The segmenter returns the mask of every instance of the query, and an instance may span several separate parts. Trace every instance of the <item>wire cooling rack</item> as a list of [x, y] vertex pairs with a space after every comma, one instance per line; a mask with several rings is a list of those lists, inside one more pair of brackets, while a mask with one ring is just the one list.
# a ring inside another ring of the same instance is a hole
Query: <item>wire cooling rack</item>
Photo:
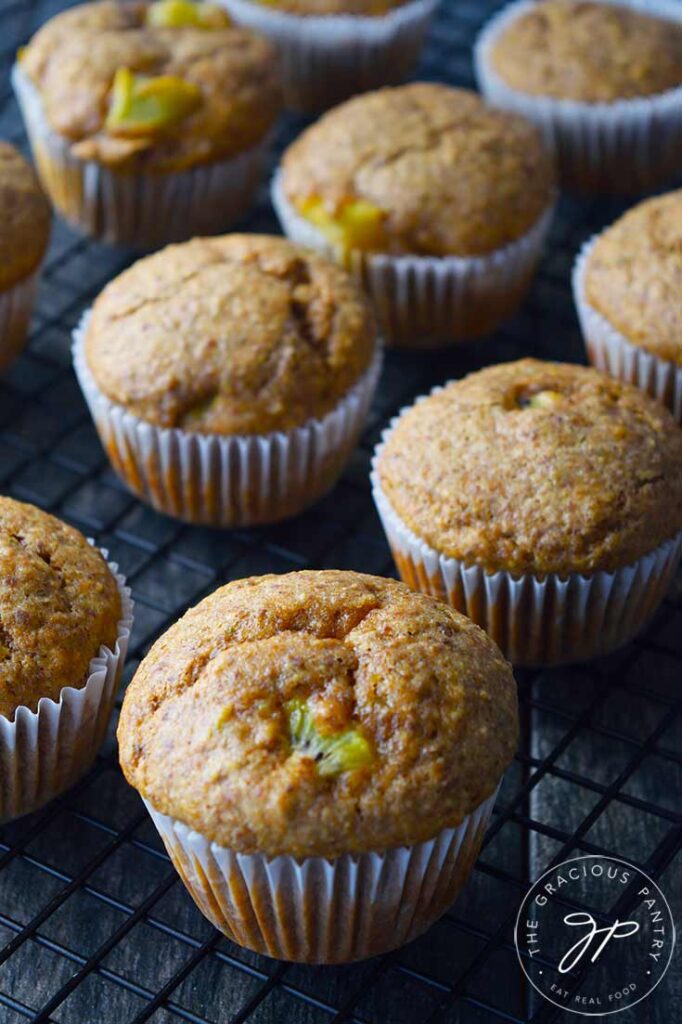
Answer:
[[[371, 962], [344, 968], [312, 968], [281, 964], [242, 950], [214, 931], [197, 911], [168, 861], [141, 803], [118, 771], [113, 733], [91, 772], [72, 791], [36, 814], [0, 830], [0, 1024], [55, 1022], [62, 1024], [203, 1024], [356, 1022], [360, 1024], [478, 1024], [576, 1020], [526, 989], [513, 946], [512, 923], [527, 886], [551, 864], [579, 854], [600, 853], [631, 860], [656, 879], [679, 910], [680, 784], [682, 761], [678, 694], [682, 675], [682, 590], [679, 583], [647, 632], [628, 648], [589, 665], [555, 671], [518, 673], [523, 735], [518, 756], [507, 774], [482, 854], [467, 887], [446, 917], [410, 947]], [[389, 354], [367, 430], [348, 470], [331, 496], [306, 515], [268, 530], [229, 532], [190, 528], [153, 513], [126, 493], [105, 460], [70, 367], [70, 330], [105, 283], [132, 260], [131, 253], [88, 242], [56, 220], [27, 352], [0, 381], [0, 490], [61, 515], [106, 547], [127, 576], [136, 599], [136, 621], [126, 681], [153, 640], [187, 608], [224, 582], [247, 575], [312, 567], [352, 568], [385, 575], [395, 571], [369, 496], [369, 453], [387, 419], [416, 394], [491, 362], [531, 355], [583, 361], [583, 352], [569, 290], [569, 271], [580, 242], [620, 214], [622, 205], [563, 198], [537, 282], [520, 315], [491, 339], [435, 356]], [[419, 71], [421, 76], [472, 86], [471, 43], [477, 29], [499, 4], [485, 0], [444, 0]], [[64, 4], [56, 0], [3, 0], [0, 5], [0, 135], [26, 148], [26, 140], [9, 84], [9, 70], [17, 47]], [[682, 1018], [680, 983], [672, 968], [650, 1000], [619, 1016], [619, 1024], [669, 1024]], [[277, 229], [264, 187], [258, 207], [242, 228], [261, 232]], [[278, 151], [299, 131], [303, 123], [289, 117], [279, 134]]]

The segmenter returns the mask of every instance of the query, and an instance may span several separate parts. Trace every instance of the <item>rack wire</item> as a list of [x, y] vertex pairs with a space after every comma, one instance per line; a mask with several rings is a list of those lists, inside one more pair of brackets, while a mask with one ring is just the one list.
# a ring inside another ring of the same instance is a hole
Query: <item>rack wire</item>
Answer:
[[[679, 687], [682, 662], [682, 587], [679, 581], [653, 623], [631, 646], [585, 667], [517, 673], [523, 717], [520, 751], [506, 778], [480, 859], [464, 892], [443, 920], [408, 948], [363, 964], [340, 968], [313, 968], [277, 963], [234, 946], [202, 919], [173, 870], [136, 794], [127, 787], [117, 766], [113, 730], [88, 777], [46, 809], [0, 829], [0, 1024], [143, 1024], [234, 1024], [268, 1022], [379, 1024], [542, 1024], [571, 1018], [549, 1003], [535, 1000], [524, 984], [513, 944], [512, 923], [528, 884], [552, 864], [586, 852], [626, 858], [660, 882], [673, 904], [682, 896], [675, 860], [682, 846], [678, 798], [682, 773]], [[537, 282], [521, 313], [489, 340], [431, 356], [390, 353], [363, 440], [336, 491], [309, 513], [274, 528], [231, 532], [192, 528], [150, 512], [124, 489], [107, 464], [70, 368], [70, 331], [104, 284], [133, 260], [133, 254], [87, 241], [56, 219], [27, 351], [0, 381], [0, 490], [64, 517], [106, 547], [128, 577], [136, 602], [136, 619], [126, 682], [152, 641], [189, 606], [229, 579], [265, 572], [338, 566], [391, 575], [395, 570], [371, 501], [368, 479], [370, 453], [383, 425], [404, 404], [438, 383], [491, 363], [529, 355], [583, 361], [584, 355], [569, 290], [570, 267], [582, 241], [622, 212], [620, 203], [562, 198]], [[472, 87], [471, 42], [479, 27], [500, 4], [494, 0], [443, 0], [420, 67], [420, 76]], [[8, 80], [16, 48], [64, 4], [58, 0], [0, 0], [0, 135], [26, 149], [26, 139]], [[620, 1015], [620, 1024], [682, 1019], [671, 971], [650, 1001]], [[276, 225], [264, 188], [244, 230], [275, 231]], [[278, 154], [305, 122], [288, 116], [275, 146]]]

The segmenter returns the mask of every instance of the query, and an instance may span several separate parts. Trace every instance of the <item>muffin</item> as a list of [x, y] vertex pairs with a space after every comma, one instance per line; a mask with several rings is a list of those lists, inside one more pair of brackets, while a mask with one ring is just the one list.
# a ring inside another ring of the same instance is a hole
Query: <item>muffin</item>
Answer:
[[373, 468], [374, 497], [401, 575], [408, 584], [447, 601], [486, 629], [513, 663], [538, 665], [580, 661], [609, 651], [625, 643], [641, 628], [663, 599], [678, 563], [682, 541], [682, 433], [668, 411], [635, 388], [589, 368], [527, 359], [485, 369], [437, 390], [401, 414], [391, 425], [376, 453]]
[[293, 515], [326, 493], [335, 483], [360, 434], [381, 366], [375, 326], [368, 302], [343, 269], [278, 237], [234, 235], [189, 241], [138, 261], [106, 287], [76, 333], [74, 351], [76, 372], [104, 446], [117, 472], [134, 493], [158, 510], [190, 522], [226, 526], [265, 524]]
[[484, 632], [450, 608], [393, 580], [340, 571], [309, 571], [239, 580], [219, 589], [190, 611], [158, 640], [139, 668], [126, 693], [118, 730], [121, 766], [128, 781], [141, 793], [176, 867], [201, 911], [233, 941], [267, 955], [294, 961], [337, 963], [365, 958], [401, 945], [425, 930], [451, 904], [476, 859], [503, 771], [513, 756], [517, 739], [517, 698], [511, 668]]
[[567, 188], [611, 194], [639, 192], [659, 186], [678, 173], [682, 155], [682, 11], [678, 2], [655, 0], [645, 6], [610, 0], [545, 0], [541, 3], [523, 1], [510, 4], [485, 27], [475, 46], [475, 66], [480, 89], [492, 103], [533, 119], [556, 152], [562, 182]]
[[48, 244], [50, 228], [50, 209], [30, 166], [10, 144], [0, 140], [0, 369], [4, 368], [19, 354], [24, 344], [33, 307], [38, 271]]
[[29, 813], [72, 785], [89, 767], [104, 737], [124, 662], [132, 619], [132, 605], [122, 577], [79, 532], [38, 508], [0, 496], [0, 765], [0, 822]]
[[513, 313], [524, 296], [536, 266], [552, 212], [554, 192], [552, 163], [536, 129], [524, 119], [493, 110], [472, 92], [436, 84], [418, 83], [359, 96], [326, 114], [287, 149], [273, 187], [273, 201], [286, 234], [296, 241], [335, 255], [357, 275], [373, 299], [388, 342], [406, 347], [425, 347], [484, 335]]
[[43, 184], [57, 209], [79, 230], [110, 242], [148, 248], [200, 234], [222, 231], [247, 211], [261, 176], [269, 135], [279, 109], [280, 91], [274, 48], [265, 40], [231, 25], [225, 12], [211, 4], [159, 0], [154, 3], [120, 3], [104, 0], [61, 12], [38, 31], [15, 65], [13, 80]]
[[270, 39], [278, 48], [284, 86], [285, 103], [290, 108], [309, 114], [318, 113], [356, 94], [404, 80], [417, 62], [437, 0], [221, 0], [235, 22], [255, 30]]
[[666, 405], [682, 424], [682, 190], [643, 202], [629, 211], [607, 230], [585, 245], [577, 261], [573, 276], [574, 294], [590, 361], [600, 369], [636, 385]]

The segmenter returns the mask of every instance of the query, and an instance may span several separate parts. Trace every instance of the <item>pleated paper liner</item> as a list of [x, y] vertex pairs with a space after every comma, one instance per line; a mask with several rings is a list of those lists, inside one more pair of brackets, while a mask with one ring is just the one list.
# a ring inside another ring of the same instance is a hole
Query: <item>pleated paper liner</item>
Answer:
[[39, 273], [36, 272], [0, 292], [0, 370], [4, 369], [16, 359], [23, 350], [33, 309]]
[[[373, 302], [387, 344], [403, 348], [429, 348], [483, 336], [514, 314], [526, 294], [538, 264], [554, 210], [553, 203], [525, 236], [485, 257], [437, 257], [351, 252], [348, 257], [348, 268], [361, 283]], [[285, 234], [296, 243], [316, 250], [334, 258], [338, 258], [333, 246], [313, 224], [297, 212], [284, 196], [281, 172], [277, 172], [272, 185], [272, 201]]]
[[584, 245], [576, 262], [573, 273], [573, 293], [589, 360], [597, 368], [619, 379], [636, 386], [669, 409], [678, 423], [682, 425], [682, 366], [664, 359], [633, 344], [611, 324], [609, 320], [589, 303], [586, 292], [586, 273], [588, 260], [596, 240], [596, 236]]
[[84, 358], [84, 340], [88, 313], [74, 332], [73, 352], [75, 371], [103, 445], [116, 472], [134, 493], [158, 511], [195, 524], [231, 527], [271, 523], [294, 515], [326, 494], [337, 481], [361, 434], [380, 372], [382, 357], [379, 343], [370, 366], [357, 383], [328, 414], [289, 431], [264, 435], [230, 436], [194, 433], [177, 428], [161, 428], [142, 420], [108, 398], [97, 386]]
[[448, 909], [467, 879], [477, 857], [490, 818], [497, 793], [492, 794], [456, 827], [446, 829], [427, 842], [383, 851], [341, 856], [337, 858], [277, 856], [237, 853], [213, 843], [194, 830], [145, 803], [176, 869], [201, 912], [231, 940], [251, 950], [282, 960], [309, 963], [346, 963], [374, 956], [407, 943], [422, 933]]
[[[496, 73], [491, 60], [492, 50], [502, 32], [518, 17], [537, 6], [533, 0], [520, 0], [510, 4], [488, 22], [479, 36], [474, 49], [474, 67], [479, 88], [488, 101], [497, 106], [525, 116], [540, 128], [547, 143], [555, 152], [562, 182], [566, 187], [589, 192], [636, 194], [661, 186], [678, 173], [682, 160], [682, 87], [651, 96], [618, 100], [611, 103], [588, 103], [526, 93], [513, 89]], [[650, 15], [682, 22], [682, 7], [674, 0], [601, 0], [628, 5]]]
[[[40, 700], [36, 712], [24, 706], [17, 708], [13, 721], [0, 715], [0, 823], [34, 811], [72, 786], [90, 767], [104, 739], [123, 669], [133, 620], [133, 603], [124, 578], [115, 563], [107, 563], [116, 580], [121, 600], [122, 615], [117, 627], [117, 637], [113, 650], [103, 646], [90, 663], [86, 682], [80, 687], [77, 681], [61, 690], [58, 701], [45, 697]], [[105, 560], [108, 552], [101, 550]]]
[[349, 14], [303, 15], [276, 9], [255, 0], [220, 0], [235, 22], [249, 28], [270, 39], [278, 48], [283, 79], [286, 107], [309, 114], [318, 113], [358, 93], [402, 82], [411, 71], [419, 58], [425, 35], [438, 0], [410, 0], [378, 16], [362, 16]]
[[12, 84], [23, 115], [40, 179], [53, 204], [68, 222], [87, 235], [112, 243], [147, 249], [225, 230], [246, 214], [253, 200], [267, 162], [271, 141], [269, 137], [256, 147], [230, 158], [195, 166], [183, 171], [160, 174], [117, 171], [95, 161], [83, 161], [72, 155], [70, 142], [51, 129], [45, 117], [39, 92], [17, 64], [12, 70]]

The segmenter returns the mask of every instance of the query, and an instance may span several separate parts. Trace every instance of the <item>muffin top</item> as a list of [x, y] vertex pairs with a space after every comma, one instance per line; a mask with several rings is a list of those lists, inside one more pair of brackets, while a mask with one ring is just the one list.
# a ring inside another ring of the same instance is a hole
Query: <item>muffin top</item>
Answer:
[[459, 822], [493, 792], [514, 752], [517, 736], [516, 691], [511, 669], [493, 642], [469, 620], [447, 606], [392, 580], [343, 571], [307, 571], [239, 580], [221, 588], [192, 609], [153, 645], [127, 690], [118, 731], [121, 764], [127, 779], [157, 810], [177, 818], [215, 842], [240, 852], [321, 856], [382, 849], [422, 841]]
[[589, 256], [585, 277], [586, 296], [590, 304], [601, 313], [631, 342], [661, 358], [682, 365], [682, 191], [676, 191], [641, 203], [629, 211], [598, 238]]
[[283, 158], [282, 188], [286, 199], [330, 238], [347, 248], [421, 255], [483, 255], [520, 238], [532, 227], [553, 199], [553, 167], [536, 128], [522, 118], [488, 107], [475, 93], [438, 84], [416, 83], [360, 95], [328, 112], [289, 147]]
[[7, 289], [35, 271], [42, 260], [48, 242], [51, 219], [50, 207], [29, 164], [10, 144], [0, 140], [0, 291]]
[[106, 287], [94, 304], [85, 339], [85, 359], [100, 389], [112, 400], [144, 420], [162, 427], [179, 427], [199, 433], [260, 434], [289, 429], [326, 414], [350, 390], [370, 364], [375, 350], [375, 326], [366, 299], [345, 270], [280, 238], [255, 235], [230, 235], [171, 246], [134, 264]]
[[528, 360], [490, 367], [451, 384], [417, 403], [398, 420], [376, 462], [380, 484], [393, 509], [416, 534], [440, 553], [486, 569], [543, 574], [613, 570], [636, 560], [682, 528], [682, 434], [668, 411], [631, 386], [585, 367]]
[[0, 496], [0, 714], [12, 720], [17, 707], [25, 706], [35, 711], [41, 698], [46, 697], [58, 701], [61, 690], [66, 686], [79, 687], [86, 683], [90, 660], [97, 656], [102, 644], [113, 649], [122, 612], [119, 592], [114, 578], [102, 556], [78, 531], [31, 505]]
[[277, 10], [304, 16], [319, 16], [345, 14], [360, 16], [376, 17], [387, 14], [392, 10], [403, 5], [407, 0], [257, 0], [263, 4]]
[[664, 92], [682, 85], [682, 24], [633, 10], [625, 5], [579, 0], [545, 0], [513, 20], [500, 34], [491, 51], [492, 68], [512, 89], [531, 94], [590, 103], [614, 101]]
[[164, 0], [154, 3], [120, 3], [104, 0], [61, 12], [38, 31], [21, 57], [21, 68], [38, 89], [50, 128], [72, 142], [73, 155], [117, 167], [143, 167], [148, 171], [168, 172], [231, 156], [251, 148], [264, 137], [278, 113], [280, 98], [275, 51], [267, 40], [231, 25], [225, 12], [212, 5]]

